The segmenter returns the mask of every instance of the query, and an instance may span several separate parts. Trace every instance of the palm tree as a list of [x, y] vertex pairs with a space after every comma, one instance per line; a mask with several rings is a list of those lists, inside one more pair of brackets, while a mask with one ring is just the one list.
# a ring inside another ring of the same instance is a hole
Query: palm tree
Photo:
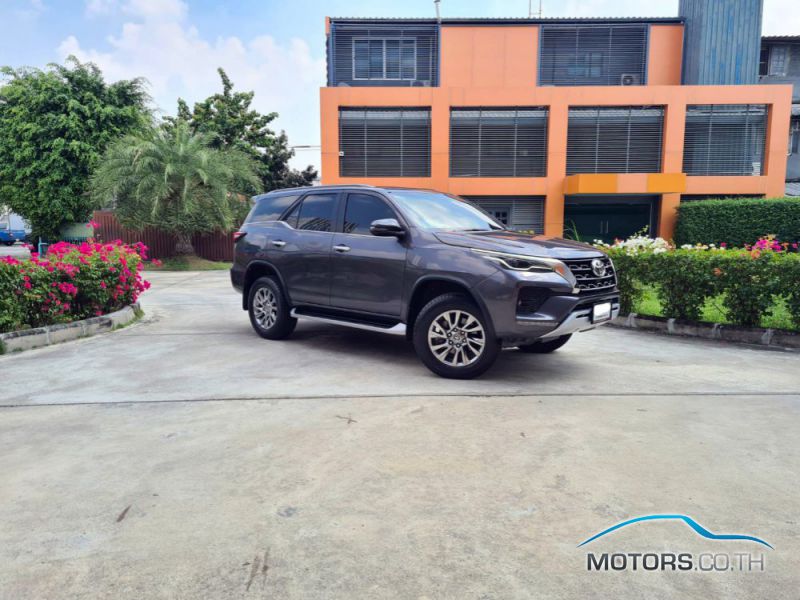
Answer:
[[237, 205], [242, 206], [242, 195], [258, 192], [260, 185], [256, 164], [252, 158], [237, 150], [211, 148], [213, 136], [191, 132], [186, 123], [178, 122], [174, 127], [154, 129], [143, 134], [125, 136], [110, 147], [92, 176], [91, 192], [96, 202], [103, 203], [114, 200], [117, 218], [124, 226], [137, 230], [151, 225], [172, 232], [176, 238], [176, 253], [180, 255], [194, 254], [191, 234], [219, 230], [228, 231], [233, 227]]

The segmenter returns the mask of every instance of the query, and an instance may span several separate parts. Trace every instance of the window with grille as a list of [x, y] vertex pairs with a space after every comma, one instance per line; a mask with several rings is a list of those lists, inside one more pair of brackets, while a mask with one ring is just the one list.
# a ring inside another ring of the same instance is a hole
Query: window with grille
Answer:
[[373, 79], [396, 80], [416, 80], [416, 40], [399, 38], [387, 39], [353, 38], [353, 80]]
[[590, 173], [656, 173], [661, 171], [663, 125], [664, 108], [659, 106], [621, 106], [617, 107], [576, 107], [568, 109], [567, 174]]
[[332, 22], [327, 48], [328, 70], [328, 86], [416, 86], [425, 87], [438, 85], [438, 28], [434, 25], [421, 24], [353, 23]]
[[546, 175], [547, 155], [547, 126], [548, 112], [546, 108], [455, 108], [451, 110], [450, 129], [450, 175], [454, 177], [530, 177]]
[[539, 84], [560, 86], [613, 85], [641, 85], [646, 83], [648, 32], [647, 24], [631, 24], [607, 25], [587, 24], [578, 26], [546, 25], [541, 27], [539, 71]]
[[532, 231], [539, 234], [544, 232], [544, 206], [545, 198], [541, 196], [515, 196], [511, 197], [497, 196], [464, 196], [467, 200], [476, 205], [510, 229], [520, 231]]
[[767, 105], [693, 105], [687, 106], [685, 129], [683, 170], [689, 175], [762, 175], [764, 171], [763, 165], [767, 117]]
[[431, 153], [430, 110], [423, 108], [342, 108], [339, 113], [339, 152], [340, 176], [353, 177], [385, 176], [408, 177], [430, 177]]

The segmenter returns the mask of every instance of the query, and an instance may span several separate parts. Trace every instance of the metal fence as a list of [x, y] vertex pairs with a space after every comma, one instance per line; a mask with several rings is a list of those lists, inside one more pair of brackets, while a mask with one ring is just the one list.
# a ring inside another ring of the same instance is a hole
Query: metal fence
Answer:
[[[139, 231], [127, 229], [122, 226], [111, 211], [95, 211], [93, 218], [99, 225], [95, 230], [95, 235], [99, 240], [108, 241], [119, 239], [127, 243], [142, 241], [149, 249], [149, 257], [159, 259], [169, 258], [175, 255], [175, 238], [171, 233], [151, 227], [147, 227]], [[193, 236], [192, 241], [197, 255], [208, 260], [229, 262], [233, 260], [233, 243], [231, 234], [218, 232], [210, 234]]]

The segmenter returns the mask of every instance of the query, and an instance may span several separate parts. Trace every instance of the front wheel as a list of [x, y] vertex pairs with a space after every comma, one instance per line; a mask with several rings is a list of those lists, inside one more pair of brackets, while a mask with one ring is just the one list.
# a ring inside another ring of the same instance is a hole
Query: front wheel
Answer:
[[474, 378], [482, 374], [494, 364], [500, 351], [500, 344], [492, 335], [487, 322], [480, 309], [470, 299], [458, 294], [445, 294], [429, 302], [420, 312], [414, 324], [413, 339], [416, 352], [423, 363], [433, 372], [445, 378], [464, 379]]
[[571, 338], [571, 334], [562, 336], [548, 340], [543, 340], [532, 343], [533, 344], [522, 345], [518, 347], [519, 350], [526, 353], [550, 353], [562, 347]]
[[248, 297], [248, 313], [254, 330], [263, 338], [277, 340], [286, 338], [293, 332], [297, 323], [297, 319], [290, 316], [290, 307], [278, 282], [270, 277], [261, 277], [251, 285]]

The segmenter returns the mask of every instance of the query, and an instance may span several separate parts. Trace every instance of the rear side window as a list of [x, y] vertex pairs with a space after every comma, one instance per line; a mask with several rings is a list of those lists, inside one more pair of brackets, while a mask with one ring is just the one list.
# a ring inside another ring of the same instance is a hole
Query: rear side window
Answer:
[[376, 220], [396, 218], [395, 214], [383, 200], [375, 196], [367, 194], [349, 194], [347, 201], [344, 224], [344, 233], [352, 234], [369, 235], [371, 223]]
[[310, 231], [331, 232], [333, 227], [334, 213], [336, 194], [313, 194], [306, 196], [300, 204], [296, 206], [284, 220], [287, 224], [296, 229]]
[[252, 210], [247, 220], [248, 223], [255, 223], [278, 220], [280, 216], [299, 196], [297, 195], [283, 195], [279, 196], [267, 197], [258, 200], [255, 206]]

